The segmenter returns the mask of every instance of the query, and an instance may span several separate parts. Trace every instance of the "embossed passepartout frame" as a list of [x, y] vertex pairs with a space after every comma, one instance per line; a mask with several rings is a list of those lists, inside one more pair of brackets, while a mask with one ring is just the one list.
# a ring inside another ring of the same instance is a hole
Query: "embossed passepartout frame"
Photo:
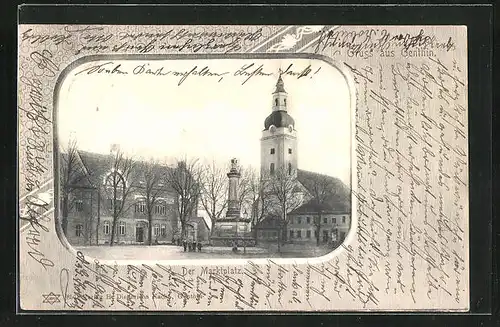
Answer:
[[[235, 265], [251, 269], [258, 278], [247, 277], [239, 281], [230, 276], [214, 276], [214, 286], [201, 282], [202, 286], [181, 287], [180, 295], [173, 305], [165, 292], [188, 282], [178, 275], [182, 270], [180, 265], [194, 267], [193, 281], [199, 281], [197, 273], [208, 262], [156, 263], [136, 262], [141, 271], [125, 267], [123, 262], [99, 263], [74, 252], [61, 240], [56, 208], [58, 192], [52, 182], [57, 179], [57, 151], [50, 150], [57, 145], [57, 136], [54, 132], [57, 119], [49, 108], [56, 112], [57, 85], [65, 73], [84, 60], [142, 55], [148, 60], [194, 58], [313, 58], [329, 62], [342, 72], [351, 91], [352, 131], [351, 171], [366, 172], [359, 167], [360, 155], [366, 160], [364, 153], [383, 154], [373, 147], [391, 149], [396, 142], [388, 140], [388, 144], [366, 145], [361, 133], [366, 133], [366, 115], [371, 116], [375, 110], [396, 110], [393, 100], [376, 92], [366, 96], [364, 105], [360, 105], [360, 97], [374, 81], [370, 76], [379, 72], [380, 92], [385, 88], [383, 74], [394, 74], [394, 66], [403, 70], [412, 65], [420, 68], [413, 71], [401, 72], [401, 79], [413, 77], [416, 85], [425, 77], [431, 91], [439, 93], [438, 85], [430, 85], [431, 76], [437, 75], [441, 66], [451, 69], [458, 67], [457, 78], [464, 82], [457, 97], [458, 105], [467, 113], [467, 68], [465, 27], [442, 26], [416, 27], [377, 27], [372, 30], [385, 30], [393, 36], [403, 35], [393, 47], [404, 46], [404, 36], [434, 35], [437, 43], [452, 39], [455, 45], [454, 56], [436, 48], [434, 56], [422, 49], [415, 49], [415, 56], [405, 56], [401, 51], [390, 59], [359, 51], [355, 55], [344, 48], [326, 47], [319, 52], [316, 47], [321, 38], [335, 31], [365, 36], [366, 27], [319, 26], [282, 26], [266, 27], [267, 36], [258, 44], [243, 44], [236, 53], [184, 54], [174, 55], [157, 50], [147, 54], [128, 53], [94, 56], [95, 47], [77, 55], [71, 53], [80, 41], [94, 42], [83, 36], [92, 32], [90, 28], [74, 39], [42, 44], [37, 40], [25, 37], [30, 29], [32, 34], [57, 35], [58, 26], [20, 26], [19, 104], [20, 140], [20, 185], [33, 184], [26, 194], [20, 186], [20, 202], [28, 200], [28, 225], [20, 225], [20, 303], [23, 310], [198, 311], [212, 310], [219, 311], [253, 310], [258, 311], [366, 311], [441, 310], [468, 311], [468, 195], [466, 187], [458, 190], [463, 213], [457, 223], [463, 234], [456, 246], [440, 267], [436, 259], [430, 262], [421, 250], [405, 248], [404, 237], [399, 242], [391, 237], [397, 232], [388, 231], [387, 224], [388, 217], [370, 207], [371, 203], [386, 201], [387, 206], [395, 205], [387, 195], [379, 194], [371, 184], [369, 174], [363, 174], [362, 185], [352, 177], [352, 224], [345, 245], [322, 258], [293, 260], [285, 259], [269, 261], [265, 259], [218, 261], [216, 265]], [[368, 252], [378, 249], [386, 241], [392, 245], [384, 257], [391, 272], [386, 280], [375, 259]], [[424, 237], [425, 220], [404, 223], [407, 234]], [[418, 275], [419, 284], [427, 280], [427, 287], [437, 289], [431, 298], [424, 290], [410, 289], [412, 271]], [[371, 224], [372, 249], [360, 248], [356, 241], [366, 236], [367, 222]], [[455, 269], [461, 269], [457, 274], [457, 293], [455, 299], [446, 287]], [[456, 150], [454, 155], [468, 157], [466, 139], [450, 146]], [[431, 270], [440, 268], [446, 278], [433, 280], [434, 276], [422, 274], [426, 264]], [[111, 35], [132, 28], [124, 26], [98, 26]], [[405, 262], [398, 262], [397, 244], [408, 252]], [[412, 175], [396, 186], [403, 188], [416, 181]], [[201, 295], [211, 292], [224, 299], [210, 301]], [[441, 103], [433, 98], [423, 100], [438, 108]], [[422, 154], [416, 159], [421, 166], [428, 161]], [[434, 121], [442, 117], [434, 110], [429, 117]], [[147, 31], [147, 26], [135, 26], [132, 31]], [[159, 31], [181, 26], [154, 26]], [[466, 115], [456, 120], [467, 127]], [[175, 286], [162, 282], [162, 278], [175, 281]], [[150, 294], [141, 300], [139, 290]], [[391, 173], [381, 167], [380, 171], [370, 174]], [[419, 261], [419, 269], [407, 263]], [[270, 268], [268, 277], [259, 271]], [[163, 293], [153, 302], [155, 291]], [[359, 224], [360, 214], [368, 219]], [[337, 258], [341, 258], [335, 265], [327, 266]], [[157, 286], [162, 283], [166, 285], [162, 292]], [[467, 186], [466, 174], [460, 180]], [[33, 169], [40, 173], [35, 179]], [[218, 26], [212, 26], [207, 29], [217, 30]], [[259, 29], [258, 25], [244, 28]], [[47, 167], [35, 166], [45, 162]], [[456, 253], [455, 262], [449, 259]], [[383, 232], [372, 232], [379, 227]], [[419, 248], [427, 244], [422, 240]], [[407, 85], [400, 81], [403, 90]], [[437, 165], [431, 171], [437, 173]], [[367, 195], [373, 198], [367, 203]], [[106, 299], [108, 292], [113, 298]], [[122, 291], [122, 297], [115, 296]]]

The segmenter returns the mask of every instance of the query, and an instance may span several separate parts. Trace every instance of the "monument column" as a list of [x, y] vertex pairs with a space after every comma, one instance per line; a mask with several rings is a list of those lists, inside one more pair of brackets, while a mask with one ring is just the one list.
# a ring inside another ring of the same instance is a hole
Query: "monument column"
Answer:
[[227, 175], [229, 179], [228, 203], [228, 208], [227, 212], [226, 217], [240, 217], [240, 207], [238, 191], [239, 187], [239, 179], [241, 175], [238, 169], [238, 163], [237, 159], [232, 158], [231, 161], [231, 169]]

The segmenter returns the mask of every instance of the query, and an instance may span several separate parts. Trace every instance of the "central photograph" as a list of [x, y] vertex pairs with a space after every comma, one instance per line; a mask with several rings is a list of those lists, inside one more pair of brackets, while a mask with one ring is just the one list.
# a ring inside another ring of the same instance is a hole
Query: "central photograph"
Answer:
[[62, 242], [92, 258], [111, 260], [166, 260], [224, 258], [303, 258], [324, 256], [343, 244], [351, 229], [351, 193], [352, 95], [346, 77], [338, 67], [319, 59], [262, 57], [217, 59], [148, 59], [149, 56], [118, 58], [104, 56], [97, 59], [93, 58], [72, 67], [60, 82], [54, 109], [55, 165], [57, 209], [56, 219]]

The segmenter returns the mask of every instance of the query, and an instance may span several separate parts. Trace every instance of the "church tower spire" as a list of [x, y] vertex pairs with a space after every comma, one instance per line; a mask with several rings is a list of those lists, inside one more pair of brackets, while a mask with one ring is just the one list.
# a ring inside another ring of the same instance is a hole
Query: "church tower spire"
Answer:
[[273, 93], [273, 103], [272, 110], [275, 111], [286, 111], [287, 109], [287, 93], [285, 90], [284, 86], [284, 82], [280, 73], [279, 77], [277, 81], [275, 90]]
[[297, 170], [297, 139], [294, 119], [288, 114], [289, 103], [287, 103], [288, 95], [285, 89], [284, 82], [280, 73], [275, 88], [272, 94], [272, 113], [265, 119], [261, 142], [261, 175], [266, 176], [274, 174], [278, 170], [284, 170], [291, 175], [295, 175]]

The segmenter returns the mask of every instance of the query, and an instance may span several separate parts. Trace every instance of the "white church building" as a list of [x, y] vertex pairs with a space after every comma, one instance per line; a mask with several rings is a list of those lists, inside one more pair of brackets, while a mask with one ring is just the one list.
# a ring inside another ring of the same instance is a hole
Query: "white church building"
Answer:
[[[337, 178], [299, 169], [298, 164], [298, 158], [299, 150], [297, 144], [298, 135], [295, 126], [295, 121], [289, 113], [289, 102], [283, 79], [280, 75], [276, 84], [276, 88], [272, 94], [272, 113], [265, 119], [261, 140], [261, 162], [260, 169], [261, 177], [271, 176], [277, 172], [285, 173], [296, 181], [295, 191], [300, 199], [301, 204], [293, 208], [288, 212], [286, 223], [278, 214], [271, 212], [255, 225], [256, 230], [254, 234], [258, 242], [276, 240], [281, 229], [282, 239], [288, 242], [315, 242], [319, 239], [320, 243], [332, 243], [339, 244], [344, 240], [351, 225], [350, 188]], [[329, 188], [330, 196], [320, 204], [315, 201], [314, 192], [315, 184], [319, 181]]]

